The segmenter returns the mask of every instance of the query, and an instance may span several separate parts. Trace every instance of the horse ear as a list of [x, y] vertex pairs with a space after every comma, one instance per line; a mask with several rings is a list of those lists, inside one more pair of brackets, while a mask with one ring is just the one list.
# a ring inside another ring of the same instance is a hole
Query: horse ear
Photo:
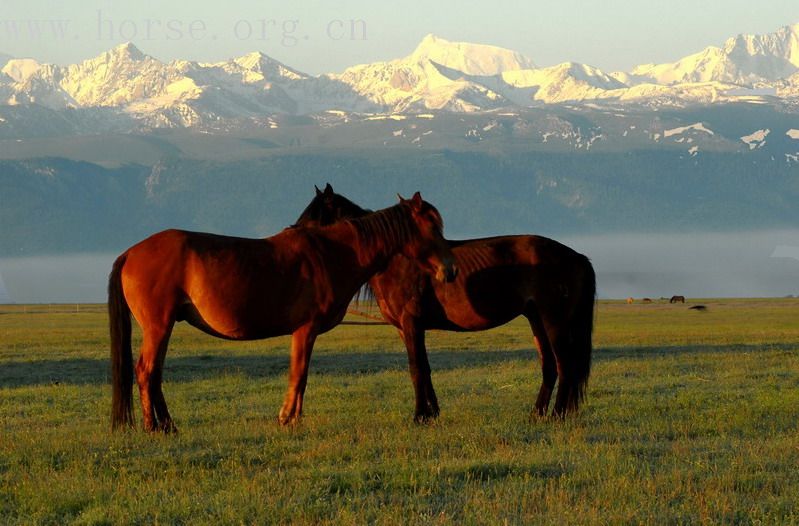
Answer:
[[327, 195], [332, 195], [334, 192], [332, 186], [329, 184], [331, 183], [327, 183], [324, 190], [324, 194]]
[[404, 199], [400, 193], [397, 193], [397, 196], [400, 203], [403, 203], [407, 201], [408, 200]]
[[322, 193], [319, 188], [315, 185], [314, 186], [315, 190], [315, 194], [316, 196], [320, 196]]
[[423, 202], [421, 195], [419, 191], [416, 191], [411, 200], [413, 205], [417, 210], [422, 208]]

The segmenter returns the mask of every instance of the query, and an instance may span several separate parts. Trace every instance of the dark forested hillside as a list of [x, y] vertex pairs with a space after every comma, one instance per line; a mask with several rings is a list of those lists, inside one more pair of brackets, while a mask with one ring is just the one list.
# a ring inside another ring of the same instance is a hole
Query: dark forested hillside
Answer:
[[0, 162], [0, 256], [119, 249], [157, 230], [175, 227], [250, 236], [268, 236], [291, 223], [313, 195], [313, 184], [333, 183], [335, 189], [367, 207], [378, 208], [393, 204], [396, 192], [408, 194], [418, 189], [443, 212], [449, 237], [511, 232], [535, 232], [550, 234], [647, 231], [731, 230], [796, 226], [799, 222], [799, 171], [796, 164], [772, 161], [768, 156], [728, 152], [689, 157], [670, 151], [636, 151], [620, 153], [475, 152], [448, 150], [348, 150], [279, 153], [229, 162], [180, 158], [165, 159], [151, 166], [131, 164], [108, 168], [91, 163], [54, 158]]

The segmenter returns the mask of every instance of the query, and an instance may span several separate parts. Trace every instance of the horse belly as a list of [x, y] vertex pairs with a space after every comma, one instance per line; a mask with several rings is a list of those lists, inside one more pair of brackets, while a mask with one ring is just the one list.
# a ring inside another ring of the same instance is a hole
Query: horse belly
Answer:
[[245, 293], [238, 295], [229, 292], [225, 294], [207, 293], [200, 297], [189, 295], [183, 309], [186, 315], [184, 320], [206, 332], [224, 338], [240, 340], [250, 340], [290, 334], [306, 321], [301, 310], [283, 296], [266, 293], [256, 296]]
[[488, 294], [478, 296], [473, 294], [469, 294], [461, 287], [460, 290], [450, 291], [445, 294], [436, 294], [441, 305], [447, 321], [456, 326], [459, 330], [472, 331], [487, 330], [504, 324], [522, 314], [524, 303], [520, 298], [501, 290], [495, 290]]
[[[238, 278], [230, 275], [226, 276], [203, 275], [190, 281], [186, 287], [186, 300], [184, 309], [189, 315], [186, 320], [201, 329], [220, 337], [240, 340], [259, 339], [274, 336], [289, 334], [304, 323], [307, 313], [300, 307], [306, 295], [301, 282], [295, 279], [273, 280], [259, 280]], [[196, 311], [196, 315], [191, 316], [192, 311]]]

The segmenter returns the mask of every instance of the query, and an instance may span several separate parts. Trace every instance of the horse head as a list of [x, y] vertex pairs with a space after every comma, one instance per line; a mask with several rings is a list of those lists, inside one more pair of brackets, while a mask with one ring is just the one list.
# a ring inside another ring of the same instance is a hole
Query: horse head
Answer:
[[[402, 209], [408, 212], [416, 234], [413, 241], [404, 249], [404, 255], [419, 262], [421, 267], [441, 281], [453, 281], [458, 274], [449, 245], [443, 237], [443, 223], [440, 215], [436, 208], [422, 199], [418, 191], [411, 199], [399, 198]], [[306, 227], [327, 226], [342, 220], [360, 218], [372, 212], [359, 206], [343, 196], [334, 192], [329, 182], [322, 191], [315, 185], [315, 196], [296, 221], [295, 226]]]
[[453, 282], [457, 275], [457, 268], [449, 244], [443, 236], [443, 221], [439, 212], [433, 205], [423, 200], [419, 192], [416, 192], [411, 199], [405, 199], [398, 194], [399, 201], [401, 206], [408, 209], [418, 234], [413, 242], [407, 245], [403, 255], [416, 260], [423, 268], [442, 282]]
[[332, 187], [328, 182], [322, 191], [315, 185], [315, 196], [296, 221], [295, 226], [313, 227], [314, 226], [324, 226], [332, 224], [344, 219], [358, 218], [371, 212], [371, 210], [363, 209], [345, 197], [334, 192]]

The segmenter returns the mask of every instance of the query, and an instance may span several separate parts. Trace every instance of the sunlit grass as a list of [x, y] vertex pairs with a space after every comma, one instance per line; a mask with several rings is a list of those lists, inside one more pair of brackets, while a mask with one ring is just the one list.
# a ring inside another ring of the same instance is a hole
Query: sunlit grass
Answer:
[[689, 311], [685, 305], [601, 303], [597, 318], [595, 361], [587, 400], [579, 416], [561, 422], [529, 417], [540, 378], [529, 328], [523, 319], [493, 331], [469, 334], [429, 333], [428, 344], [442, 415], [434, 425], [412, 424], [413, 399], [404, 351], [393, 327], [343, 326], [317, 340], [302, 423], [294, 427], [278, 427], [276, 417], [286, 384], [288, 338], [242, 343], [215, 340], [183, 325], [176, 330], [167, 359], [164, 391], [181, 432], [177, 437], [109, 432], [108, 344], [104, 308], [82, 306], [80, 312], [31, 312], [20, 307], [0, 307], [0, 524], [211, 524], [248, 523], [363, 524], [563, 523], [570, 524], [663, 523], [799, 523], [799, 300], [707, 300], [708, 312]]

